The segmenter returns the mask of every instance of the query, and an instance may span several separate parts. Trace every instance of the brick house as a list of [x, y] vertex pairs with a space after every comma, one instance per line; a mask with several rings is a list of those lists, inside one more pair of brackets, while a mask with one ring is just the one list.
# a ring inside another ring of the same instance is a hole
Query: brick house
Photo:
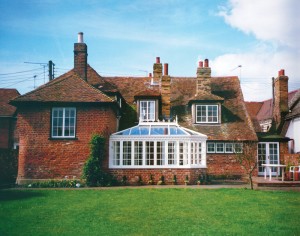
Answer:
[[[87, 46], [83, 42], [83, 36], [80, 32], [78, 43], [74, 43], [74, 69], [36, 89], [11, 101], [18, 109], [18, 124], [20, 136], [20, 148], [18, 178], [17, 183], [40, 179], [60, 179], [68, 176], [76, 178], [80, 177], [83, 165], [89, 153], [88, 143], [92, 133], [101, 133], [107, 137], [107, 156], [103, 167], [119, 180], [125, 175], [130, 183], [135, 183], [140, 177], [145, 184], [152, 175], [155, 183], [163, 176], [168, 184], [176, 175], [178, 183], [183, 183], [187, 175], [190, 183], [195, 183], [199, 175], [204, 172], [214, 175], [224, 176], [243, 175], [244, 171], [235, 160], [235, 152], [243, 152], [243, 146], [258, 141], [255, 128], [247, 111], [238, 77], [234, 76], [224, 77], [212, 77], [208, 59], [200, 62], [194, 77], [174, 77], [169, 75], [167, 62], [163, 65], [158, 56], [153, 66], [153, 72], [147, 77], [103, 77], [87, 64]], [[255, 147], [253, 154], [257, 152]]]
[[[287, 157], [291, 154], [298, 150], [299, 146], [300, 138], [298, 134], [300, 133], [299, 118], [300, 115], [299, 110], [300, 103], [299, 105], [300, 90], [296, 90], [288, 93], [288, 78], [283, 69], [278, 72], [278, 76], [275, 80], [273, 77], [273, 98], [262, 102], [246, 102], [247, 108], [252, 120], [259, 139], [258, 148], [258, 174], [263, 174], [263, 167], [260, 165], [266, 163], [275, 164], [279, 163], [289, 165]], [[298, 164], [297, 160], [294, 164]]]
[[9, 104], [9, 101], [14, 98], [20, 95], [18, 91], [15, 89], [2, 89], [1, 87], [0, 92], [0, 149], [9, 149], [16, 148], [18, 145], [18, 137], [16, 133], [16, 119], [17, 115], [16, 111], [16, 107], [13, 106]]
[[[160, 64], [160, 58], [156, 58], [156, 62], [153, 66], [153, 74], [143, 78], [131, 77], [103, 77], [106, 81], [116, 86], [126, 101], [136, 112], [136, 123], [130, 128], [111, 135], [110, 150], [110, 172], [119, 177], [126, 176], [132, 183], [139, 175], [144, 180], [148, 180], [151, 174], [157, 182], [162, 174], [168, 183], [172, 182], [172, 177], [176, 175], [178, 182], [184, 183], [184, 176], [188, 176], [191, 183], [195, 183], [200, 173], [205, 172], [214, 175], [231, 176], [235, 175], [239, 176], [244, 173], [240, 165], [235, 162], [234, 152], [242, 151], [242, 146], [250, 142], [257, 142], [257, 137], [250, 117], [247, 112], [238, 78], [234, 76], [230, 77], [211, 77], [211, 70], [207, 58], [204, 62], [199, 62], [195, 77], [173, 77], [168, 74], [168, 64]], [[171, 134], [171, 129], [186, 129], [187, 133], [195, 133], [191, 139], [178, 135], [174, 130]], [[253, 150], [255, 156], [256, 150]]]

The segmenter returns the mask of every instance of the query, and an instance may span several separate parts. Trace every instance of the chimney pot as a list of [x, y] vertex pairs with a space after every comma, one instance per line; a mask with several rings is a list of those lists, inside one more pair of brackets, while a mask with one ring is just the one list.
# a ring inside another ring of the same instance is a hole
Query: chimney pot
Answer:
[[209, 67], [209, 61], [210, 60], [206, 59], [204, 61], [204, 67]]
[[152, 78], [152, 73], [149, 73], [149, 77]]
[[78, 43], [83, 43], [83, 32], [79, 32], [78, 35]]
[[156, 57], [156, 63], [159, 64], [160, 62], [160, 57]]
[[164, 63], [164, 75], [168, 75], [168, 63]]
[[202, 68], [203, 68], [203, 61], [199, 61], [199, 67]]
[[285, 75], [285, 71], [286, 70], [282, 69], [278, 72], [278, 76], [284, 76]]

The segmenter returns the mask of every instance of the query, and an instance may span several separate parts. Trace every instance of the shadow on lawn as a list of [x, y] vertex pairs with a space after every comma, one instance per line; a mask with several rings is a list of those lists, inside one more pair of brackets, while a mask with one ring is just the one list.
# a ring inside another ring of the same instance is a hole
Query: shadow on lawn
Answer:
[[44, 196], [45, 195], [41, 192], [28, 191], [10, 190], [0, 190], [0, 201], [5, 201], [18, 200], [27, 199], [31, 198]]

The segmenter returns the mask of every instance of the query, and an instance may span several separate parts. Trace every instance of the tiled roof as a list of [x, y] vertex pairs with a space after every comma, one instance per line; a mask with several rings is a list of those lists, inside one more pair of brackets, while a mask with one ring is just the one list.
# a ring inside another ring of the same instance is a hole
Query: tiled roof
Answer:
[[263, 104], [263, 102], [245, 102], [246, 106], [248, 112], [251, 117], [256, 117]]
[[155, 89], [146, 89], [142, 91], [141, 91], [134, 95], [136, 96], [134, 96], [135, 98], [142, 97], [161, 97], [161, 95], [159, 91]]
[[24, 95], [18, 97], [12, 101], [13, 104], [21, 102], [78, 102], [82, 103], [87, 102], [87, 103], [102, 102], [112, 102], [114, 101], [99, 90], [94, 88], [85, 81], [78, 76], [73, 70], [70, 71], [55, 79]]
[[222, 101], [225, 99], [211, 93], [203, 92], [201, 93], [199, 93], [191, 97], [190, 99], [191, 103], [193, 101]]
[[[256, 117], [258, 121], [261, 121], [271, 119], [273, 118], [273, 113], [272, 115], [273, 109], [273, 99], [269, 99], [262, 102], [248, 102], [247, 103], [247, 107], [248, 111], [251, 116], [254, 114], [253, 111], [259, 108], [259, 110], [256, 114]], [[298, 95], [300, 93], [300, 89], [289, 92], [288, 94], [289, 108], [290, 106], [291, 108], [293, 99], [297, 93], [298, 91]]]
[[104, 80], [92, 67], [88, 65], [87, 68], [87, 82], [93, 86], [94, 87], [101, 90], [103, 92], [110, 92], [115, 93], [119, 92], [117, 88], [112, 84]]
[[[214, 140], [257, 140], [253, 125], [247, 112], [239, 82], [238, 77], [215, 77], [211, 79], [212, 94], [225, 99], [222, 106], [222, 115], [224, 118], [220, 125], [199, 125], [192, 124], [190, 112], [184, 113], [179, 119], [180, 126], [181, 125], [207, 135], [209, 139]], [[171, 104], [173, 112], [177, 114], [175, 110], [180, 109], [181, 112], [185, 111], [187, 105], [190, 99], [196, 92], [196, 78], [192, 77], [171, 77]], [[134, 95], [144, 91], [147, 87], [150, 81], [148, 77], [139, 78], [129, 77], [104, 77], [105, 80], [113, 84], [118, 88], [125, 99], [129, 104], [133, 104], [134, 100]]]
[[256, 131], [257, 132], [261, 132], [261, 128], [259, 123], [257, 119], [257, 115], [261, 108], [263, 104], [263, 102], [245, 102], [246, 107], [249, 115], [250, 115], [252, 122]]
[[[112, 84], [117, 87], [117, 88], [122, 95], [124, 99], [125, 99], [127, 103], [132, 104], [134, 103], [134, 96], [142, 92], [146, 89], [150, 87], [150, 82], [151, 82], [149, 77], [103, 77], [106, 81]], [[158, 86], [154, 86], [154, 89], [159, 89]]]
[[14, 115], [16, 111], [16, 107], [12, 106], [13, 105], [8, 104], [10, 100], [20, 95], [18, 91], [15, 89], [8, 89], [0, 88], [0, 116], [7, 116], [9, 117], [14, 116]]
[[293, 117], [299, 117], [300, 115], [300, 89], [293, 91], [293, 96], [289, 101], [289, 108], [291, 112], [288, 114], [286, 118], [289, 119], [291, 119]]

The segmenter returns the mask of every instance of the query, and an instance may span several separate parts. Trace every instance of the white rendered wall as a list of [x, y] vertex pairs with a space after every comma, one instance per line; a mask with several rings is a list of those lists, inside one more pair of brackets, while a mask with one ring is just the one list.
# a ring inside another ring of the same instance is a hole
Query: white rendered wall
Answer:
[[[296, 153], [300, 152], [300, 117], [299, 117], [291, 120], [288, 130], [286, 134], [286, 136], [292, 139], [294, 139], [294, 153]], [[291, 153], [292, 144], [291, 140], [289, 143], [289, 150]]]

